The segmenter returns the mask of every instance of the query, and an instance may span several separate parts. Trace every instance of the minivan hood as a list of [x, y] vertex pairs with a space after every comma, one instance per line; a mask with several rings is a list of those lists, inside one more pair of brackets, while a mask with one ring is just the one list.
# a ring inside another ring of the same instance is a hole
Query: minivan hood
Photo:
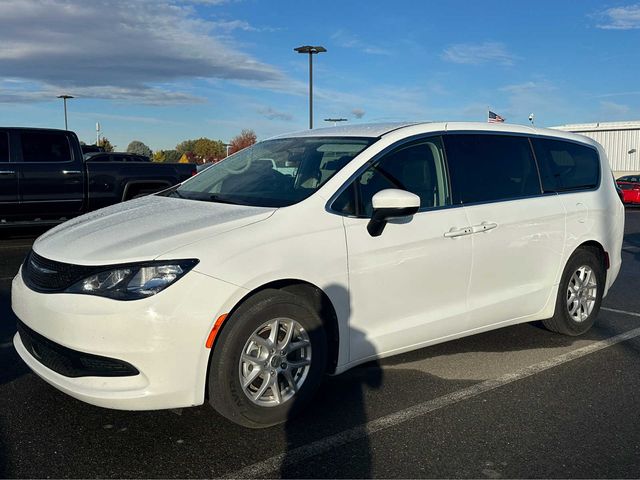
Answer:
[[62, 224], [47, 232], [37, 239], [33, 246], [34, 251], [43, 257], [61, 262], [84, 265], [102, 265], [151, 260], [170, 250], [233, 230], [268, 218], [276, 209], [272, 208], [243, 206], [190, 200], [152, 195], [112, 206], [78, 217]]

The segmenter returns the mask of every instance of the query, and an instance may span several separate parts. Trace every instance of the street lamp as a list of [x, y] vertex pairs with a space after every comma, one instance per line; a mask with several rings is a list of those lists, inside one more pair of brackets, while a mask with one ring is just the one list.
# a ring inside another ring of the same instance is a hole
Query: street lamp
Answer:
[[313, 46], [305, 45], [294, 49], [296, 52], [309, 55], [309, 128], [312, 129], [313, 125], [313, 67], [312, 69], [313, 63], [312, 59], [314, 54], [322, 53], [327, 51], [324, 47], [320, 46]]
[[336, 126], [338, 122], [345, 122], [349, 120], [345, 118], [325, 118], [324, 121], [329, 122], [333, 122], [334, 126]]
[[65, 128], [65, 130], [68, 130], [67, 117], [67, 99], [73, 99], [74, 97], [70, 95], [60, 95], [56, 98], [60, 98], [63, 99], [64, 107]]

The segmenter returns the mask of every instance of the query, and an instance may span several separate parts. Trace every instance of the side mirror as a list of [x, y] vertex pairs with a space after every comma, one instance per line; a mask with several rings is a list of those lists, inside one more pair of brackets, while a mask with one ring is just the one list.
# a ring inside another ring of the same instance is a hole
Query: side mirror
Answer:
[[371, 236], [376, 237], [381, 235], [389, 219], [411, 216], [419, 210], [420, 204], [420, 200], [419, 196], [404, 190], [396, 189], [386, 189], [378, 192], [372, 198], [373, 214], [371, 219], [367, 226], [367, 230]]

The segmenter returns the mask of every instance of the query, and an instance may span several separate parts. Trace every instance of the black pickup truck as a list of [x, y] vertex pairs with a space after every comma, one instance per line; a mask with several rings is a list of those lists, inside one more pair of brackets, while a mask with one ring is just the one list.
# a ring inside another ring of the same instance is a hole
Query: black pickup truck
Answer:
[[84, 162], [80, 144], [75, 133], [63, 130], [26, 128], [0, 128], [0, 226], [36, 222], [53, 223], [135, 197], [159, 191], [181, 182], [195, 174], [196, 166], [192, 164], [170, 164], [146, 162]]

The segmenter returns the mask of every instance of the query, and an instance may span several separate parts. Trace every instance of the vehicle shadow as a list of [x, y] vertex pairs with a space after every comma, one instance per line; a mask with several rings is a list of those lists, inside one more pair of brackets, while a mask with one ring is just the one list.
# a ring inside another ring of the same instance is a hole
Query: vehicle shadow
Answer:
[[[367, 390], [379, 389], [383, 383], [383, 372], [376, 360], [367, 364], [367, 368], [361, 368], [349, 375], [349, 380], [337, 391], [327, 387], [326, 381], [316, 400], [300, 409], [296, 403], [299, 399], [295, 399], [291, 409], [293, 413], [285, 424], [286, 442], [286, 452], [280, 468], [280, 478], [299, 478], [310, 475], [304, 461], [309, 454], [314, 456], [323, 454], [321, 443], [309, 448], [308, 427], [313, 424], [316, 435], [323, 427], [317, 428], [321, 405], [335, 404], [338, 409], [332, 409], [332, 413], [347, 417], [335, 423], [335, 417], [329, 422], [334, 425], [363, 425], [367, 424], [366, 397]], [[366, 430], [361, 430], [356, 443], [352, 443], [356, 450], [357, 461], [353, 463], [349, 476], [353, 477], [368, 478], [372, 476], [371, 465], [371, 451]], [[349, 293], [343, 286], [335, 284], [326, 288], [325, 292], [335, 305], [348, 305], [351, 311]], [[376, 354], [374, 346], [367, 342], [363, 332], [350, 328], [347, 341], [359, 344], [371, 357]], [[335, 470], [314, 471], [313, 477], [335, 477]], [[321, 311], [322, 318], [330, 318], [334, 312]], [[301, 416], [295, 414], [301, 409]], [[347, 400], [344, 404], [341, 400]]]

